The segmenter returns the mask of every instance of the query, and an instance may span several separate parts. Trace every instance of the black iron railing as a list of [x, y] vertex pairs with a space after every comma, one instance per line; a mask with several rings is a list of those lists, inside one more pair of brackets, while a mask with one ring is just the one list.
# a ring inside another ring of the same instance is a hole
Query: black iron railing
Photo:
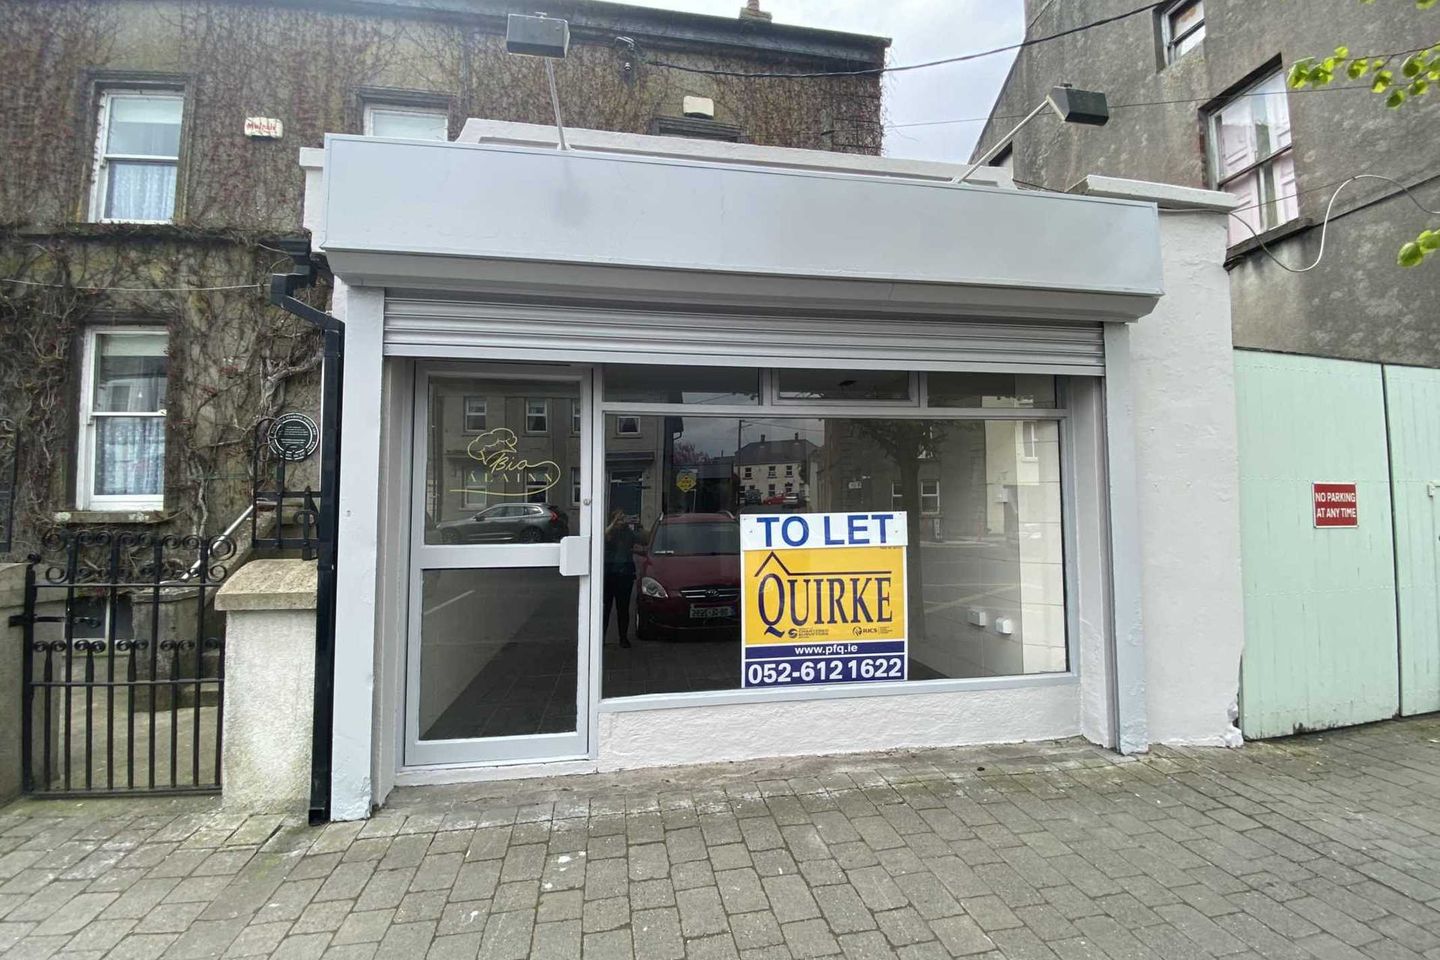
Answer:
[[214, 594], [228, 573], [225, 564], [236, 552], [227, 538], [176, 537], [88, 531], [47, 537], [43, 553], [29, 557], [24, 611], [11, 619], [12, 626], [22, 626], [24, 639], [22, 747], [25, 789], [30, 793], [58, 795], [215, 792], [220, 790], [223, 716], [224, 658], [223, 621], [212, 609]]
[[279, 549], [298, 549], [305, 560], [316, 559], [319, 539], [318, 523], [320, 515], [319, 495], [308, 486], [298, 489], [289, 486], [295, 463], [276, 453], [271, 436], [277, 422], [275, 418], [265, 418], [256, 425], [251, 446], [252, 508], [250, 519], [252, 546]]

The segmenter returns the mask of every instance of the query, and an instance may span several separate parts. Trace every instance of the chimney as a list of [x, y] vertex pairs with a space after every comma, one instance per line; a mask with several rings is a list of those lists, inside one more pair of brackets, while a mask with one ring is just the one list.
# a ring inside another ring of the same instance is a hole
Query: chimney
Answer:
[[761, 10], [758, 0], [747, 0], [746, 6], [740, 9], [739, 15], [740, 19], [745, 20], [772, 21], [772, 14]]

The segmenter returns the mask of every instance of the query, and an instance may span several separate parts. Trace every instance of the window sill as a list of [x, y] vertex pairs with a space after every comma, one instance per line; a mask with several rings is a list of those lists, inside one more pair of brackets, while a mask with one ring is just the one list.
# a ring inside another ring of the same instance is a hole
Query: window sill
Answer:
[[602, 699], [597, 706], [598, 713], [610, 713], [748, 704], [781, 701], [796, 701], [927, 694], [969, 693], [1016, 688], [1077, 685], [1079, 679], [1077, 673], [1068, 671], [1011, 676], [845, 684], [819, 684], [798, 688], [777, 687], [637, 695], [628, 697]]
[[1264, 245], [1268, 246], [1308, 230], [1317, 224], [1312, 218], [1300, 217], [1243, 240], [1227, 249], [1224, 266], [1227, 270], [1259, 249]]
[[56, 512], [52, 516], [53, 521], [59, 524], [66, 525], [126, 524], [148, 525], [163, 523], [171, 516], [161, 509], [138, 509], [76, 510]]

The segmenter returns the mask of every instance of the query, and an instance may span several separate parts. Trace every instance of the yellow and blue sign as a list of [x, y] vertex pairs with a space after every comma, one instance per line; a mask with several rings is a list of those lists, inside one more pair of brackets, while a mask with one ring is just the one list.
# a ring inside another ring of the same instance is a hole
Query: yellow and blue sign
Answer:
[[741, 516], [742, 590], [742, 687], [762, 687], [903, 680], [907, 677], [907, 527], [905, 511], [883, 512], [780, 514], [746, 514]]

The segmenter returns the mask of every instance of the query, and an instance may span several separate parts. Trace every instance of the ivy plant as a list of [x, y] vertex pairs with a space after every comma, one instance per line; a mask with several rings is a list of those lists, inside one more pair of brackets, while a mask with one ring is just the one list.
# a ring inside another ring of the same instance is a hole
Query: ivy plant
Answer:
[[[1288, 85], [1294, 89], [1328, 86], [1340, 75], [1354, 82], [1369, 77], [1371, 93], [1384, 96], [1386, 107], [1400, 110], [1408, 101], [1429, 94], [1433, 84], [1440, 83], [1440, 44], [1408, 53], [1396, 69], [1390, 56], [1352, 57], [1347, 46], [1337, 46], [1332, 55], [1322, 58], [1308, 57], [1293, 63], [1288, 74]], [[1397, 255], [1397, 262], [1404, 267], [1418, 266], [1430, 254], [1440, 249], [1440, 231], [1426, 228], [1415, 239], [1402, 244]], [[1417, 10], [1427, 10], [1436, 6], [1440, 0], [1414, 0]], [[1367, 5], [1375, 0], [1360, 0]]]

